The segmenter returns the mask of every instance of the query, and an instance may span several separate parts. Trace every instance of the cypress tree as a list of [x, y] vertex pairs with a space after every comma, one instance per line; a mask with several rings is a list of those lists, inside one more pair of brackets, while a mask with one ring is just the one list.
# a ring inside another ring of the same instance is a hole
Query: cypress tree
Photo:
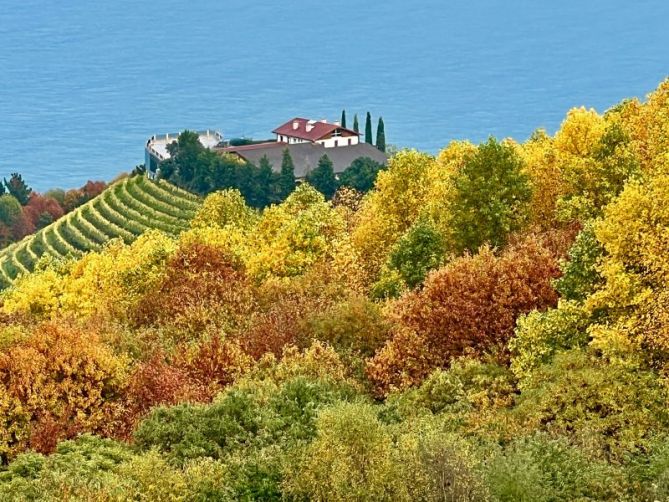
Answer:
[[341, 127], [346, 128], [346, 114], [345, 110], [342, 110], [341, 119]]
[[366, 116], [365, 131], [365, 142], [369, 144], [373, 144], [372, 137], [372, 129], [371, 116], [370, 112], [367, 112]]
[[273, 202], [271, 195], [272, 195], [272, 184], [274, 177], [274, 173], [271, 164], [266, 154], [260, 160], [257, 169], [254, 174], [254, 199], [252, 205], [256, 207], [262, 208]]
[[353, 130], [357, 133], [359, 133], [359, 125], [358, 118], [357, 114], [354, 115]]
[[318, 165], [315, 169], [307, 174], [306, 179], [310, 184], [324, 195], [328, 200], [332, 197], [336, 191], [337, 187], [337, 183], [333, 169], [333, 163], [327, 155], [323, 155], [319, 160]]
[[294, 168], [294, 164], [288, 148], [283, 149], [283, 154], [281, 168], [277, 181], [277, 188], [276, 192], [278, 200], [283, 201], [295, 189], [296, 183]]
[[380, 117], [378, 123], [377, 127], [376, 142], [376, 148], [385, 153], [386, 149], [385, 132], [384, 123], [382, 117]]

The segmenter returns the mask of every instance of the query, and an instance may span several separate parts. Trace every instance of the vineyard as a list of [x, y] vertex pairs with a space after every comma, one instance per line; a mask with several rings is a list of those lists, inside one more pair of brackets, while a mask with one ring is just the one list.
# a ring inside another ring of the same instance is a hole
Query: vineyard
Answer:
[[175, 235], [186, 229], [201, 203], [200, 198], [165, 181], [153, 182], [142, 176], [137, 176], [117, 182], [97, 197], [46, 227], [0, 251], [0, 289], [8, 287], [22, 274], [31, 272], [41, 257], [47, 255], [57, 258], [76, 257], [86, 252], [98, 250], [111, 239], [119, 238], [128, 243], [147, 230], [156, 229]]

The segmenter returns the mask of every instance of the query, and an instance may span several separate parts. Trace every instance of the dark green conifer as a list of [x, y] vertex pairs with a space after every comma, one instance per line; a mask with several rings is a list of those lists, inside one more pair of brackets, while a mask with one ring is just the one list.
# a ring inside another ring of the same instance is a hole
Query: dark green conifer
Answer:
[[380, 151], [385, 152], [386, 150], [385, 132], [384, 123], [382, 117], [380, 117], [378, 123], [377, 127], [376, 142], [376, 146]]
[[365, 130], [365, 142], [369, 144], [373, 144], [372, 137], [373, 134], [372, 131], [371, 115], [368, 111], [366, 115]]
[[307, 174], [306, 181], [323, 194], [328, 200], [333, 196], [337, 189], [337, 181], [334, 174], [333, 167], [333, 163], [327, 155], [323, 155], [320, 159], [316, 168]]
[[294, 168], [294, 164], [288, 148], [284, 148], [280, 172], [277, 181], [277, 198], [281, 201], [285, 199], [295, 189], [296, 183]]

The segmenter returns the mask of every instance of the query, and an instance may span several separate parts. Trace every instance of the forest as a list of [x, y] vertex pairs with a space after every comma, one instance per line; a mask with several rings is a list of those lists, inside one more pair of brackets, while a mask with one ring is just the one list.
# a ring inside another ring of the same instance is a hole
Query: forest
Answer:
[[525, 141], [491, 138], [481, 143], [451, 141], [436, 156], [407, 148], [394, 153], [366, 194], [342, 185], [330, 200], [307, 182], [297, 183], [280, 203], [249, 203], [240, 190], [230, 188], [209, 193], [178, 234], [149, 229], [127, 242], [119, 238], [78, 256], [46, 256], [0, 294], [0, 491], [1, 500], [565, 501], [584, 500], [669, 501], [669, 80], [665, 80], [645, 100], [626, 99], [601, 114], [583, 107], [569, 110], [555, 135], [538, 129]]

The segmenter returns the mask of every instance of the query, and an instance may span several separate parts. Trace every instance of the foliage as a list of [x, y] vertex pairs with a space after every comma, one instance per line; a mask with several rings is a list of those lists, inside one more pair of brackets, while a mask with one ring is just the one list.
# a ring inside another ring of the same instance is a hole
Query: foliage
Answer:
[[357, 216], [357, 224], [352, 233], [352, 240], [362, 259], [363, 264], [372, 276], [376, 275], [385, 261], [387, 254], [394, 243], [418, 218], [424, 210], [430, 194], [426, 181], [430, 173], [435, 167], [435, 159], [428, 155], [414, 151], [407, 150], [399, 153], [390, 159], [387, 169], [378, 173], [375, 188], [364, 201]]
[[324, 199], [322, 195], [307, 184], [301, 184], [282, 205], [273, 206], [265, 210], [254, 231], [248, 239], [249, 249], [253, 252], [246, 262], [250, 276], [263, 280], [269, 276], [288, 277], [301, 274], [306, 268], [333, 251], [333, 246], [344, 226], [341, 218]]
[[250, 226], [253, 222], [254, 218], [254, 212], [247, 206], [243, 197], [239, 191], [234, 189], [228, 189], [221, 191], [215, 192], [207, 196], [202, 206], [191, 223], [191, 226], [195, 228], [224, 228], [229, 225], [237, 226], [242, 228]]
[[428, 272], [442, 264], [445, 258], [445, 245], [444, 238], [430, 222], [425, 220], [419, 220], [398, 240], [391, 250], [387, 266], [391, 270], [396, 270], [404, 282], [409, 288], [413, 288], [422, 283]]
[[293, 161], [289, 151], [286, 147], [282, 155], [282, 161], [280, 171], [276, 181], [277, 191], [276, 198], [280, 201], [285, 200], [296, 187], [296, 181]]
[[0, 259], [0, 420], [1, 500], [658, 500], [668, 498], [669, 264], [669, 159], [669, 80], [644, 101], [626, 100], [602, 115], [584, 108], [571, 110], [555, 136], [538, 129], [525, 143], [452, 141], [434, 157], [410, 149], [394, 153], [385, 170], [361, 158], [342, 176], [343, 185], [330, 202], [307, 182], [296, 187], [291, 159], [285, 154], [281, 173], [275, 173], [266, 158], [257, 166], [203, 148], [195, 133], [184, 133], [170, 149], [173, 157], [161, 165], [161, 175], [191, 190], [209, 194], [205, 201], [172, 183], [138, 175], [120, 178], [108, 186], [92, 182], [79, 189], [31, 195], [23, 207], [11, 194], [0, 197], [5, 219], [0, 235], [6, 242], [43, 227], [35, 234], [5, 248]]
[[503, 451], [494, 455], [487, 470], [486, 476], [494, 499], [502, 501], [561, 501], [584, 500], [617, 500], [622, 494], [623, 486], [621, 474], [603, 461], [594, 461], [577, 448], [570, 445], [562, 439], [552, 439], [540, 434], [517, 440]]
[[361, 157], [354, 160], [349, 167], [344, 170], [339, 177], [339, 185], [349, 187], [361, 192], [365, 193], [372, 189], [379, 171], [383, 170], [383, 166], [372, 159], [367, 157]]
[[380, 116], [377, 127], [376, 140], [376, 147], [381, 151], [385, 153], [386, 149], [385, 128], [382, 116], [381, 118]]
[[315, 501], [336, 500], [401, 500], [396, 487], [399, 466], [392, 459], [392, 438], [376, 416], [375, 411], [370, 405], [354, 403], [346, 403], [324, 410], [318, 417], [316, 424], [316, 437], [312, 443], [307, 446], [299, 463], [289, 475], [285, 486], [289, 494]]
[[50, 451], [58, 440], [75, 434], [81, 430], [103, 431], [109, 426], [114, 414], [116, 403], [123, 391], [127, 364], [124, 358], [117, 356], [94, 335], [71, 326], [46, 323], [37, 326], [29, 338], [18, 341], [0, 355], [0, 375], [2, 400], [0, 453], [5, 460], [28, 446], [39, 451]]
[[320, 340], [342, 350], [349, 350], [365, 356], [371, 356], [387, 339], [389, 327], [383, 317], [378, 305], [365, 298], [358, 295], [353, 295], [342, 302], [335, 304], [324, 312], [317, 312], [311, 315], [307, 321], [308, 329], [313, 338]]
[[531, 431], [540, 431], [568, 438], [572, 444], [579, 446], [590, 455], [620, 461], [627, 452], [642, 451], [654, 435], [662, 430], [667, 424], [666, 406], [667, 392], [665, 386], [650, 372], [613, 363], [597, 362], [579, 349], [556, 355], [553, 364], [543, 366], [536, 370], [524, 387], [514, 413], [524, 429]]
[[511, 367], [517, 377], [522, 381], [532, 375], [537, 368], [543, 364], [549, 363], [557, 353], [576, 348], [585, 348], [591, 339], [587, 330], [592, 321], [587, 311], [572, 301], [560, 301], [557, 308], [548, 310], [544, 312], [534, 311], [518, 319], [514, 338], [509, 341], [509, 346], [512, 356]]
[[365, 142], [369, 144], [373, 144], [372, 123], [370, 111], [366, 113], [365, 126]]
[[327, 155], [323, 155], [319, 160], [316, 168], [306, 174], [306, 181], [312, 185], [317, 190], [323, 194], [327, 199], [331, 199], [337, 188], [337, 181], [334, 174], [332, 162]]
[[[557, 297], [550, 281], [558, 275], [556, 258], [547, 250], [539, 239], [533, 238], [508, 249], [498, 257], [485, 247], [475, 256], [467, 256], [454, 260], [429, 276], [422, 290], [406, 294], [394, 304], [393, 319], [397, 327], [396, 336], [370, 361], [368, 372], [379, 393], [386, 393], [390, 390], [418, 384], [435, 368], [448, 366], [451, 358], [467, 354], [503, 353], [506, 343], [512, 335], [517, 317], [534, 309], [544, 309], [555, 304]], [[414, 353], [409, 352], [409, 346], [416, 346]]]
[[25, 182], [19, 173], [12, 173], [9, 180], [4, 179], [4, 184], [9, 194], [13, 196], [24, 207], [29, 201], [32, 190]]
[[486, 142], [480, 145], [475, 153], [468, 157], [464, 165], [455, 177], [454, 182], [455, 194], [452, 210], [452, 226], [457, 250], [474, 252], [482, 245], [487, 243], [495, 248], [505, 244], [509, 234], [521, 228], [527, 217], [528, 204], [531, 197], [531, 189], [527, 175], [523, 172], [521, 160], [512, 147], [498, 142], [493, 137]]

